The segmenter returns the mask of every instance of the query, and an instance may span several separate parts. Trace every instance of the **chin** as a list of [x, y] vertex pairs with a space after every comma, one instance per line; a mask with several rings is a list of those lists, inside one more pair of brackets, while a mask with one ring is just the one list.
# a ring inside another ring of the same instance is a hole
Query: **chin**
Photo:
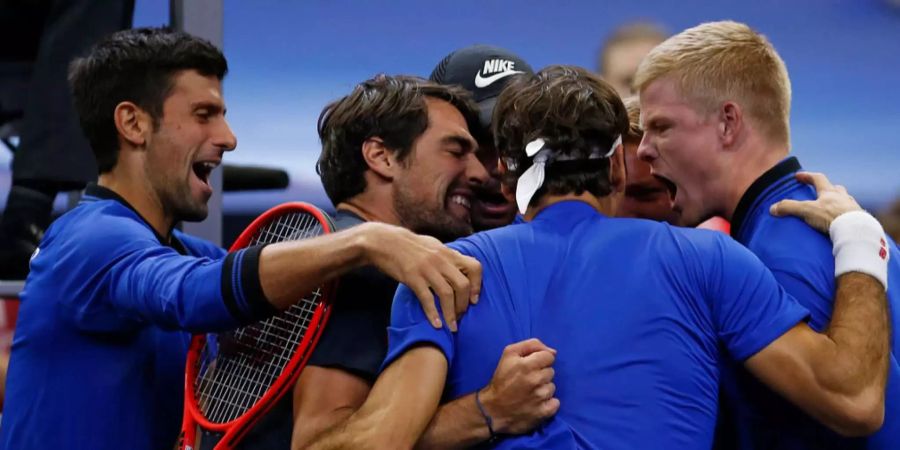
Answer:
[[191, 208], [187, 208], [179, 212], [178, 216], [181, 221], [190, 222], [199, 222], [205, 220], [208, 216], [208, 207], [204, 204], [202, 208], [198, 207]]
[[432, 236], [445, 243], [454, 241], [460, 238], [468, 236], [473, 233], [473, 229], [471, 225], [467, 223], [454, 223], [452, 224], [444, 224], [440, 226], [433, 226], [417, 231], [418, 233]]

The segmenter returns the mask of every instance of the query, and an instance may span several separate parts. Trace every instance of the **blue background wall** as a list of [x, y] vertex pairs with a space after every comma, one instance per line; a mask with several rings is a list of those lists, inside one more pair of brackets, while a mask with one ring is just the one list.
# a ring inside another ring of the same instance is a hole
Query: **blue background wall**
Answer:
[[[327, 203], [313, 168], [320, 147], [315, 132], [316, 117], [326, 103], [345, 94], [358, 82], [380, 72], [427, 75], [442, 56], [459, 47], [475, 43], [502, 45], [520, 54], [536, 68], [553, 63], [578, 64], [592, 69], [602, 39], [623, 22], [641, 19], [657, 22], [673, 33], [705, 21], [725, 19], [741, 20], [767, 35], [786, 61], [793, 83], [793, 149], [807, 168], [826, 172], [872, 208], [879, 208], [900, 193], [900, 9], [887, 0], [684, 1], [490, 0], [420, 1], [225, 0], [224, 49], [231, 68], [225, 87], [230, 121], [239, 139], [238, 150], [226, 156], [226, 161], [283, 166], [291, 172], [293, 185], [286, 193], [227, 194], [225, 209], [255, 211], [288, 198]], [[160, 25], [168, 22], [167, 0], [137, 0], [135, 25]]]

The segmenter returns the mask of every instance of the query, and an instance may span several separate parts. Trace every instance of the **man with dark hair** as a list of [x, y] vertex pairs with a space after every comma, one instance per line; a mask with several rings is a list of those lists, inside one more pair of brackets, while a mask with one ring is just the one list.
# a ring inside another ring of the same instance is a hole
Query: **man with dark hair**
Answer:
[[455, 51], [446, 56], [432, 71], [430, 79], [440, 84], [460, 86], [470, 92], [478, 105], [479, 113], [478, 129], [473, 132], [479, 142], [478, 156], [491, 176], [486, 183], [473, 187], [475, 196], [472, 205], [472, 224], [475, 231], [482, 231], [510, 224], [516, 216], [515, 205], [511, 198], [506, 197], [501, 190], [498, 157], [490, 128], [494, 107], [498, 97], [505, 86], [519, 74], [534, 74], [531, 66], [517, 55], [505, 49], [487, 45], [473, 45]]
[[[486, 182], [489, 176], [476, 156], [478, 145], [468, 130], [477, 126], [478, 113], [467, 92], [458, 87], [441, 85], [414, 77], [381, 75], [359, 84], [350, 94], [328, 105], [320, 116], [318, 129], [323, 149], [317, 166], [325, 189], [337, 209], [335, 219], [338, 229], [349, 229], [365, 222], [386, 222], [450, 241], [471, 234], [469, 214], [473, 188]], [[293, 395], [294, 427], [292, 447], [298, 449], [312, 445], [324, 432], [341, 424], [365, 402], [387, 351], [387, 331], [391, 304], [398, 283], [371, 267], [344, 274], [339, 283], [337, 300], [328, 325], [298, 381]], [[502, 363], [492, 386], [488, 386], [485, 400], [510, 432], [533, 426], [547, 416], [530, 412], [531, 392], [541, 384], [510, 376], [510, 368], [518, 370], [532, 354], [550, 356], [551, 350], [536, 340], [515, 344]], [[472, 398], [452, 403], [423, 439], [424, 446], [467, 446], [489, 438]], [[266, 437], [264, 424], [245, 448], [260, 448], [266, 440], [265, 448], [276, 448], [275, 437]], [[291, 417], [291, 409], [282, 404], [281, 411], [271, 416]], [[456, 321], [448, 323], [450, 330], [456, 331]], [[269, 436], [279, 434], [276, 426]]]
[[386, 224], [369, 224], [315, 239], [248, 248], [231, 253], [175, 230], [178, 221], [204, 219], [212, 190], [208, 175], [237, 143], [226, 121], [220, 82], [228, 69], [222, 53], [207, 41], [162, 29], [137, 29], [116, 33], [95, 45], [87, 56], [72, 63], [71, 78], [76, 108], [102, 173], [97, 184], [89, 186], [81, 203], [52, 224], [32, 259], [13, 343], [3, 421], [0, 430], [0, 448], [15, 449], [156, 449], [173, 447], [180, 425], [185, 362], [189, 333], [219, 331], [250, 323], [285, 308], [322, 282], [370, 263], [391, 277], [416, 284], [439, 327], [431, 289], [447, 301], [447, 320], [455, 320], [455, 301], [465, 304], [479, 294], [480, 266], [470, 258], [446, 250], [438, 241]]
[[[804, 408], [871, 429], [880, 424], [887, 339], [884, 273], [887, 263], [874, 251], [884, 233], [871, 216], [856, 210], [837, 218], [832, 226], [837, 261], [858, 263], [863, 273], [836, 273], [841, 317], [822, 335], [802, 323], [809, 313], [785, 294], [762, 264], [747, 251], [720, 233], [678, 228], [654, 221], [610, 218], [624, 182], [620, 138], [629, 126], [625, 107], [611, 86], [579, 67], [553, 66], [515, 81], [502, 93], [495, 110], [494, 131], [506, 172], [505, 185], [513, 189], [527, 222], [476, 234], [450, 245], [481, 260], [486, 272], [480, 302], [469, 309], [456, 334], [431, 328], [406, 287], [400, 286], [393, 305], [388, 354], [382, 372], [365, 404], [344, 426], [324, 437], [315, 449], [412, 448], [442, 397], [453, 398], [478, 390], [489, 377], [505, 344], [533, 335], [558, 349], [554, 366], [540, 375], [554, 378], [556, 388], [538, 389], [534, 394], [546, 400], [539, 408], [560, 407], [559, 412], [530, 435], [512, 436], [494, 434], [497, 448], [586, 449], [710, 448], [716, 417], [719, 365], [726, 350], [767, 383]], [[860, 209], [853, 200], [822, 184], [823, 200], [836, 200], [832, 213]], [[863, 394], [850, 396], [829, 390], [828, 383], [863, 386]], [[856, 358], [863, 348], [883, 348], [883, 358], [870, 361]], [[494, 422], [489, 410], [482, 409], [484, 423], [490, 430]]]

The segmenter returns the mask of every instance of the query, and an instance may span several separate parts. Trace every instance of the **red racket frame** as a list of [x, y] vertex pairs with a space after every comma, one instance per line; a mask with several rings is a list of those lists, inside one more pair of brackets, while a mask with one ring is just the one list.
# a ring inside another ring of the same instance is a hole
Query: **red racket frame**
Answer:
[[[185, 384], [184, 414], [180, 450], [194, 450], [197, 436], [197, 426], [208, 431], [224, 434], [215, 446], [215, 450], [231, 450], [243, 437], [276, 403], [286, 392], [292, 388], [316, 345], [331, 312], [330, 301], [336, 289], [336, 279], [321, 286], [321, 299], [303, 337], [291, 357], [290, 361], [269, 389], [251, 408], [234, 420], [224, 423], [213, 423], [206, 419], [200, 410], [194, 392], [194, 381], [197, 375], [197, 362], [201, 356], [206, 340], [206, 334], [197, 334], [193, 336], [187, 357]], [[311, 214], [318, 220], [323, 229], [323, 235], [334, 232], [334, 226], [330, 218], [323, 212], [314, 206], [303, 202], [289, 202], [271, 208], [258, 217], [244, 230], [228, 251], [233, 251], [247, 247], [256, 232], [268, 223], [285, 213], [301, 211]]]

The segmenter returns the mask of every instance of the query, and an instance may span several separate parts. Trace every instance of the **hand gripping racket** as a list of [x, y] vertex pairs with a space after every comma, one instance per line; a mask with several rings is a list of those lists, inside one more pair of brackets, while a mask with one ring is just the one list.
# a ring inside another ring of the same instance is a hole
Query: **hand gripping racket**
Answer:
[[[313, 350], [330, 313], [330, 298], [335, 289], [336, 282], [329, 282], [319, 287], [286, 310], [268, 319], [226, 333], [194, 335], [189, 351], [186, 368], [184, 420], [179, 448], [185, 450], [231, 450], [253, 426], [292, 387]], [[335, 231], [331, 217], [312, 205], [296, 202], [279, 205], [267, 211], [249, 225], [232, 246], [231, 251], [251, 246], [310, 238]]]

